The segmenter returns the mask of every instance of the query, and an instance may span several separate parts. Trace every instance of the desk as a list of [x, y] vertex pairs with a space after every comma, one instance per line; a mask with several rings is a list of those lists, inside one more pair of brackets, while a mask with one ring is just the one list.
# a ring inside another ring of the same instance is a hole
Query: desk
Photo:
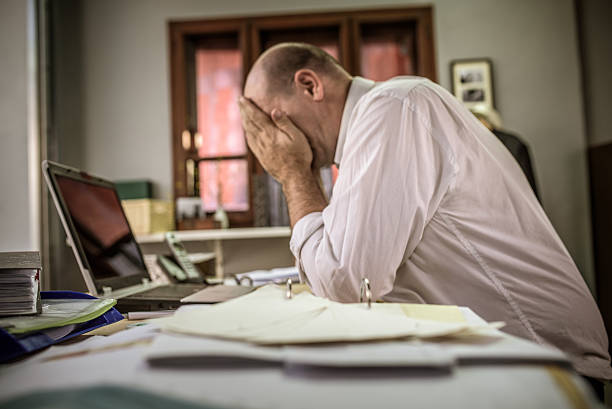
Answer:
[[[359, 370], [333, 370], [312, 368], [275, 366], [172, 369], [151, 368], [143, 358], [147, 345], [138, 345], [130, 348], [107, 351], [62, 360], [40, 362], [46, 352], [14, 365], [0, 367], [0, 400], [44, 388], [48, 389], [109, 384], [137, 387], [156, 393], [197, 402], [206, 402], [229, 407], [307, 409], [342, 408], [360, 409], [409, 407], [414, 408], [436, 408], [440, 407], [465, 408], [576, 408], [551, 374], [551, 368], [538, 365], [482, 365], [458, 366], [450, 373], [440, 373], [424, 370], [389, 369]], [[554, 367], [553, 371], [559, 372], [574, 385], [586, 407], [596, 407], [592, 394], [581, 377], [570, 371]], [[474, 315], [463, 308], [467, 320], [474, 320]]]

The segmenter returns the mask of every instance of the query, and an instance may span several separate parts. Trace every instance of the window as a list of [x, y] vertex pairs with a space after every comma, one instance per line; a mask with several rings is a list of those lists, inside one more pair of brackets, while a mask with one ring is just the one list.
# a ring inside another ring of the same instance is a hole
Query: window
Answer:
[[[361, 41], [359, 65], [362, 76], [377, 81], [383, 81], [398, 75], [416, 75], [415, 65], [416, 59], [414, 43], [414, 29], [402, 29], [410, 26], [410, 24], [382, 24], [364, 24], [360, 26]], [[381, 65], [381, 61], [386, 62]]]
[[208, 44], [202, 44], [195, 50], [196, 110], [197, 131], [194, 138], [194, 147], [197, 151], [197, 159], [198, 167], [193, 169], [197, 172], [193, 179], [198, 181], [195, 194], [202, 197], [204, 212], [214, 212], [220, 204], [228, 212], [243, 212], [249, 210], [248, 185], [247, 148], [242, 132], [237, 101], [241, 93], [240, 89], [242, 68], [240, 52], [236, 48], [222, 47], [212, 47]]
[[[169, 23], [171, 62], [172, 133], [174, 192], [175, 197], [201, 197], [204, 217], [193, 220], [178, 220], [178, 229], [215, 227], [212, 216], [219, 206], [227, 212], [232, 227], [288, 224], [286, 204], [279, 185], [267, 174], [249, 151], [244, 140], [236, 101], [241, 93], [245, 77], [256, 58], [267, 48], [284, 41], [307, 42], [319, 46], [338, 59], [349, 72], [376, 80], [385, 80], [397, 75], [421, 75], [435, 80], [431, 11], [430, 6], [391, 10], [374, 10], [177, 22]], [[322, 171], [323, 183], [329, 193], [339, 170], [334, 167]]]

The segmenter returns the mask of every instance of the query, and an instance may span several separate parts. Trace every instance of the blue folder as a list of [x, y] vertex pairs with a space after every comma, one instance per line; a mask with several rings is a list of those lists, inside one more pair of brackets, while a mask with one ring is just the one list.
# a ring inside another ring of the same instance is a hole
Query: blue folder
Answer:
[[[55, 340], [40, 332], [30, 333], [19, 335], [12, 335], [0, 327], [0, 363], [6, 362], [46, 347], [72, 338], [95, 329], [124, 319], [123, 315], [114, 308], [111, 308], [102, 315], [83, 323], [77, 324], [72, 332], [62, 338]], [[71, 291], [42, 291], [40, 299], [95, 299], [96, 297], [83, 293]]]

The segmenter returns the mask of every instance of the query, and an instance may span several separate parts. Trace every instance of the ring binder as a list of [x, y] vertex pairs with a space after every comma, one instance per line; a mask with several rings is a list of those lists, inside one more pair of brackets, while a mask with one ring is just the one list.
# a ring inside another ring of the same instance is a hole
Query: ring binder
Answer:
[[249, 276], [243, 276], [239, 278], [240, 277], [235, 276], [234, 278], [238, 286], [239, 285], [244, 285], [242, 281], [246, 281], [246, 286], [252, 287], [254, 286], [254, 282], [252, 278]]
[[364, 298], [364, 293], [367, 300], [367, 302], [368, 308], [371, 309], [372, 296], [370, 283], [368, 279], [367, 278], [363, 278], [361, 283], [360, 290], [360, 298], [359, 302], [362, 303]]
[[[363, 278], [361, 282], [360, 291], [360, 297], [359, 301], [360, 303], [364, 302], [364, 296], [367, 302], [368, 309], [371, 309], [372, 299], [371, 286], [369, 281], [367, 278]], [[286, 279], [286, 286], [285, 299], [293, 299], [292, 283], [293, 285], [292, 279]]]

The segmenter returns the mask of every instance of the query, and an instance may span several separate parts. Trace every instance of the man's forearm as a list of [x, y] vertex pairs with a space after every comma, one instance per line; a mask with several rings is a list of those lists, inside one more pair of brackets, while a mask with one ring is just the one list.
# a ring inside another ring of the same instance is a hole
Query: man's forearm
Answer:
[[323, 192], [316, 178], [311, 171], [303, 173], [297, 173], [289, 177], [282, 183], [283, 191], [287, 200], [291, 226], [292, 227], [303, 217], [310, 213], [322, 211], [327, 205], [327, 201]]

